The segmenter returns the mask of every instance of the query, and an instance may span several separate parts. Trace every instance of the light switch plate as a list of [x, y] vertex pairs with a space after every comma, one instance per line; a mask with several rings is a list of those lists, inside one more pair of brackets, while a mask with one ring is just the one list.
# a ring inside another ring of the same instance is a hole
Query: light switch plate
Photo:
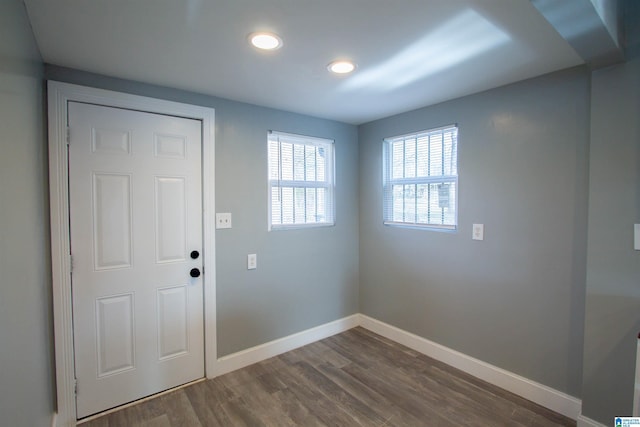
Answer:
[[636, 250], [640, 250], [640, 224], [634, 224], [634, 249]]
[[257, 267], [257, 254], [248, 254], [247, 259], [247, 269], [249, 270], [256, 269]]
[[475, 240], [480, 240], [480, 241], [484, 239], [484, 225], [482, 224], [473, 224], [472, 239]]
[[219, 229], [228, 229], [232, 228], [232, 214], [230, 213], [216, 213], [216, 228]]

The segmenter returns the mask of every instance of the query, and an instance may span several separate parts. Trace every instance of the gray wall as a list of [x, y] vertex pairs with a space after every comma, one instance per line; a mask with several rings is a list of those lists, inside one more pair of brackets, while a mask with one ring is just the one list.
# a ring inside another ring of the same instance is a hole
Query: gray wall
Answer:
[[[631, 250], [631, 224], [640, 222], [640, 60], [593, 73], [580, 67], [362, 125], [353, 126], [172, 89], [46, 65], [44, 76], [52, 79], [216, 108], [216, 210], [233, 212], [234, 229], [216, 231], [219, 352], [222, 356], [351, 314], [358, 311], [583, 399], [583, 414], [606, 424], [616, 415], [631, 413], [636, 335], [640, 328], [640, 253]], [[47, 426], [54, 406], [51, 335], [46, 149], [44, 139], [41, 62], [20, 0], [0, 2], [0, 125], [3, 154], [0, 158], [0, 354], [0, 412], [3, 424], [18, 426]], [[452, 123], [460, 124], [460, 209], [458, 233], [447, 233], [394, 228], [381, 225], [381, 138]], [[337, 155], [337, 226], [323, 229], [267, 233], [266, 188], [266, 131], [270, 129], [336, 139]], [[471, 241], [471, 223], [485, 223], [485, 241]], [[258, 253], [258, 270], [246, 271], [246, 253]], [[587, 212], [589, 240], [587, 257]]]
[[[359, 129], [360, 153], [360, 305], [362, 313], [574, 396], [579, 396], [581, 381], [587, 215], [589, 90], [588, 72], [581, 67], [530, 80], [362, 125]], [[459, 230], [455, 233], [430, 231], [382, 226], [382, 138], [452, 123], [459, 124]], [[471, 241], [472, 223], [485, 224], [485, 241]]]
[[[123, 80], [47, 65], [45, 71], [47, 79], [79, 84], [215, 108], [216, 112], [215, 170], [216, 211], [233, 213], [233, 229], [216, 231], [218, 351], [220, 357], [353, 314], [358, 312], [359, 267], [358, 262], [358, 154], [357, 127], [350, 125], [167, 88]], [[267, 232], [267, 133], [269, 129], [334, 139], [336, 144], [337, 218], [336, 227]], [[258, 269], [251, 271], [246, 270], [247, 256], [250, 252], [258, 255]]]
[[640, 59], [595, 72], [592, 77], [591, 130], [587, 283], [585, 325], [583, 397], [583, 414], [608, 425], [614, 416], [631, 414], [632, 408], [637, 335], [640, 330], [640, 251], [633, 251], [633, 223], [640, 223]]
[[0, 164], [0, 425], [26, 427], [50, 425], [54, 404], [51, 338], [50, 282], [47, 191], [47, 156], [44, 129], [41, 59], [34, 41], [22, 2], [18, 0], [0, 1], [0, 27], [3, 33], [0, 42]]

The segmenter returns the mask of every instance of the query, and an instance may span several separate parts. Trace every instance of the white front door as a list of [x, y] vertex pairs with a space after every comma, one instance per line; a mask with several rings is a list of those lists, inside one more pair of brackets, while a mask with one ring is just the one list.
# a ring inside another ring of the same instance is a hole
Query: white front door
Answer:
[[204, 377], [203, 299], [202, 222], [201, 160], [202, 146], [201, 121], [69, 101], [69, 189], [75, 365], [77, 382], [77, 417], [80, 418]]

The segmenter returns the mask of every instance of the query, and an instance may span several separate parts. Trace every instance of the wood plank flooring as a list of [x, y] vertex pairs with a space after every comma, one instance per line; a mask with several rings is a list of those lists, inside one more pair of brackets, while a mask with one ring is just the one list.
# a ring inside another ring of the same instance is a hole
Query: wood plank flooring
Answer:
[[204, 381], [83, 423], [81, 427], [129, 427], [303, 426], [576, 426], [574, 421], [359, 327], [211, 380]]

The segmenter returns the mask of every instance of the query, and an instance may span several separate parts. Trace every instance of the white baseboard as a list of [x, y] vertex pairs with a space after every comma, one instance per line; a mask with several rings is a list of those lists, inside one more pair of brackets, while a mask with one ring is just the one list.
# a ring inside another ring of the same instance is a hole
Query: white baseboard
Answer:
[[581, 415], [581, 400], [577, 398], [462, 353], [362, 314], [356, 314], [229, 355], [218, 359], [213, 377], [233, 371], [342, 332], [357, 326], [361, 326], [389, 339], [404, 345], [474, 376], [577, 421], [579, 427], [605, 427], [600, 424]]
[[467, 373], [536, 403], [570, 418], [576, 420], [581, 412], [581, 400], [569, 395], [469, 356], [426, 339], [364, 315], [360, 314], [360, 325], [369, 330], [463, 371]]
[[581, 414], [577, 419], [577, 427], [606, 427], [606, 426], [587, 417]]
[[359, 325], [360, 316], [356, 314], [285, 337], [235, 353], [218, 359], [216, 365], [214, 376], [221, 375], [250, 365], [278, 355], [297, 348], [345, 331]]
[[57, 412], [55, 412], [52, 414], [51, 427], [57, 427]]

